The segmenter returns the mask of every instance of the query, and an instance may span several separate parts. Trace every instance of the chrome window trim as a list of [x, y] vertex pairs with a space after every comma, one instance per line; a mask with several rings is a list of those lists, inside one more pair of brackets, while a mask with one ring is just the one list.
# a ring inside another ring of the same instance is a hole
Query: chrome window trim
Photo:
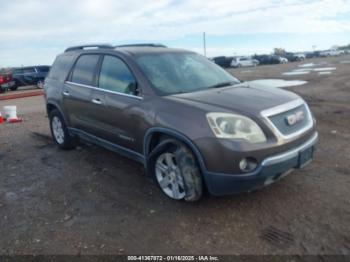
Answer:
[[299, 152], [312, 146], [315, 145], [318, 140], [318, 134], [316, 131], [313, 136], [307, 141], [301, 145], [291, 150], [284, 153], [269, 157], [262, 161], [262, 166], [267, 166], [286, 161], [294, 157], [298, 156]]
[[76, 85], [77, 86], [89, 88], [95, 90], [103, 91], [109, 93], [115, 94], [132, 98], [136, 99], [143, 100], [143, 97], [139, 96], [132, 95], [119, 92], [107, 90], [105, 89], [93, 86], [82, 84], [69, 81], [65, 81], [66, 84]]
[[[313, 127], [313, 120], [311, 112], [307, 104], [303, 99], [299, 98], [290, 102], [271, 108], [264, 110], [260, 112], [261, 115], [265, 121], [265, 122], [270, 128], [276, 136], [279, 142], [283, 142], [291, 140], [296, 137], [297, 137]], [[307, 113], [307, 117], [308, 121], [307, 125], [299, 130], [288, 135], [286, 135], [282, 134], [269, 118], [271, 116], [279, 114], [288, 111], [302, 105], [306, 105], [305, 106]]]

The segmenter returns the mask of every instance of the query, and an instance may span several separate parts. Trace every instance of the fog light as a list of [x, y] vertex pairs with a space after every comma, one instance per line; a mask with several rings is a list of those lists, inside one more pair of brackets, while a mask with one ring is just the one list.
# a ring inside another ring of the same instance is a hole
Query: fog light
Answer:
[[242, 171], [247, 172], [253, 171], [257, 166], [257, 161], [253, 158], [244, 158], [239, 162], [239, 166]]
[[245, 158], [241, 160], [239, 164], [241, 170], [245, 171], [248, 165], [248, 162], [246, 158]]

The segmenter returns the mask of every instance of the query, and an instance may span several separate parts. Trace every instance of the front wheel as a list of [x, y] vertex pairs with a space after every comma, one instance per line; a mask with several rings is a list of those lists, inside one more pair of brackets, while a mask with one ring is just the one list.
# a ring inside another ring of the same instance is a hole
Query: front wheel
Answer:
[[202, 197], [203, 187], [202, 177], [197, 164], [195, 157], [189, 148], [179, 141], [172, 139], [166, 139], [159, 144], [152, 152], [150, 156], [150, 162], [151, 172], [156, 182], [164, 194], [170, 198], [176, 200], [197, 201]]

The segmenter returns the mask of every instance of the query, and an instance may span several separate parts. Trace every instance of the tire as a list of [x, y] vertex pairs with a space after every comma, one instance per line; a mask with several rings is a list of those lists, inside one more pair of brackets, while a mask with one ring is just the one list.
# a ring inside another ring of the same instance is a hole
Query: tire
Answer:
[[67, 149], [72, 149], [76, 147], [76, 138], [71, 136], [68, 131], [68, 129], [64, 120], [64, 119], [60, 113], [57, 109], [55, 109], [51, 111], [49, 115], [51, 132], [53, 139], [58, 146], [62, 149], [69, 150]]
[[10, 88], [11, 91], [16, 91], [18, 89], [18, 85], [16, 81], [15, 80], [15, 85]]
[[43, 89], [44, 81], [42, 80], [38, 80], [36, 84], [37, 88], [39, 89]]
[[174, 200], [184, 200], [190, 202], [197, 201], [202, 197], [203, 191], [203, 183], [201, 174], [195, 157], [191, 150], [184, 144], [172, 138], [168, 138], [160, 142], [150, 154], [148, 165], [149, 167], [149, 172], [162, 192], [170, 198]]

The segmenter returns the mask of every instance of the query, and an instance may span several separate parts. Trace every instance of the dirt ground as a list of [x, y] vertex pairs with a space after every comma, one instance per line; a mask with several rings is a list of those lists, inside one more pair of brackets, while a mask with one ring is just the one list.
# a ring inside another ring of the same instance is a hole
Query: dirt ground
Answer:
[[304, 63], [321, 63], [321, 67], [337, 67], [331, 75], [319, 75], [317, 71], [306, 75], [285, 76], [280, 74], [297, 68], [300, 63], [256, 67], [229, 70], [242, 80], [268, 79], [305, 80], [309, 82], [305, 85], [289, 88], [302, 96], [309, 104], [316, 117], [320, 136], [314, 162], [302, 170], [295, 171], [280, 181], [254, 193], [223, 197], [206, 196], [202, 201], [195, 203], [178, 202], [167, 199], [144, 173], [142, 166], [107, 150], [85, 144], [72, 151], [61, 151], [53, 143], [50, 137], [48, 122], [45, 112], [43, 97], [34, 97], [0, 102], [0, 108], [7, 104], [17, 104], [20, 116], [25, 120], [19, 124], [4, 124], [0, 126], [0, 254], [218, 254], [350, 254], [350, 77], [350, 63], [339, 63], [350, 59], [350, 57], [316, 59], [308, 60]]

